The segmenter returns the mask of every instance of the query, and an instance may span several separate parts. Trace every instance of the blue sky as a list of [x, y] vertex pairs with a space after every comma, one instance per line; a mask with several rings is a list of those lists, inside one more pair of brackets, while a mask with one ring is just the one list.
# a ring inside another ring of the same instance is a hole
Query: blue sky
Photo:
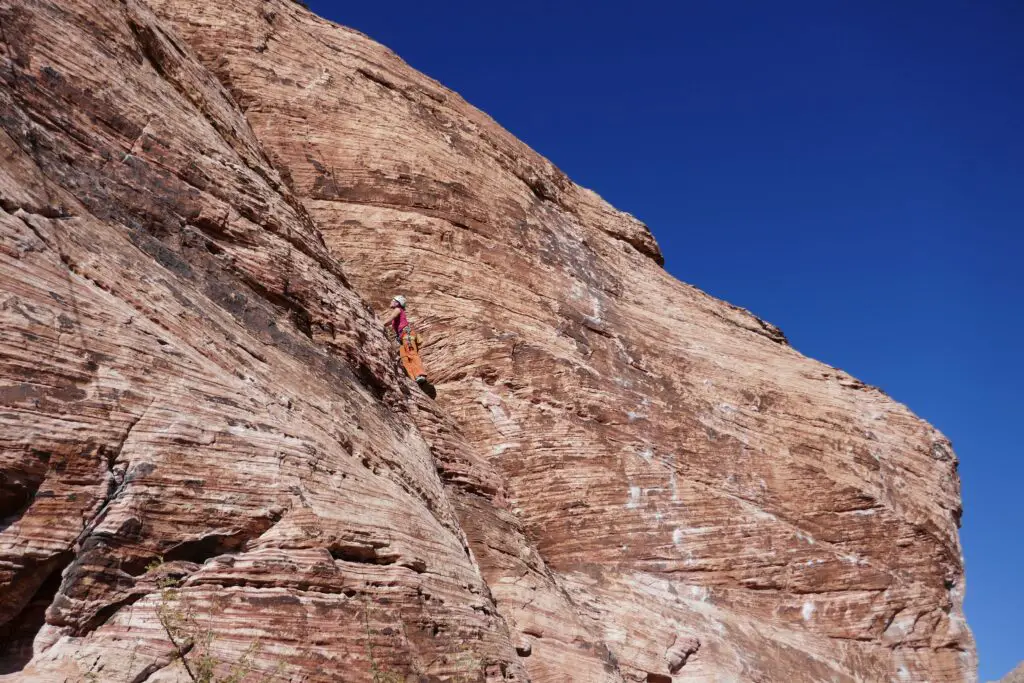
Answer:
[[780, 325], [799, 350], [879, 386], [950, 436], [961, 460], [965, 511], [962, 537], [967, 563], [967, 615], [978, 641], [981, 681], [1000, 677], [1024, 657], [1024, 458], [1017, 426], [1023, 422], [1024, 250], [1024, 3], [1017, 0], [802, 2], [707, 1], [600, 3], [574, 1], [357, 3], [311, 0], [314, 11], [369, 34], [488, 113], [579, 182], [647, 222], [664, 250], [670, 273]]

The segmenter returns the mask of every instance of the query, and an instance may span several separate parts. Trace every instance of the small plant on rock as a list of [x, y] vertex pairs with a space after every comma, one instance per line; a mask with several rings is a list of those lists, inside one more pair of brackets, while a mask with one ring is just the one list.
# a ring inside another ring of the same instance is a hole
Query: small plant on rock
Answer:
[[[165, 576], [156, 581], [161, 590], [157, 616], [160, 624], [173, 647], [175, 659], [180, 660], [192, 683], [241, 683], [251, 680], [249, 675], [256, 674], [255, 683], [267, 683], [280, 675], [284, 665], [280, 665], [270, 672], [260, 672], [254, 663], [262, 649], [261, 641], [254, 639], [242, 655], [233, 663], [221, 662], [213, 653], [214, 633], [212, 627], [213, 612], [208, 610], [203, 624], [192, 604], [180, 589], [180, 579], [170, 576]], [[150, 564], [149, 569], [156, 569], [162, 565], [162, 559]], [[229, 672], [224, 676], [217, 676], [217, 671], [227, 667]]]

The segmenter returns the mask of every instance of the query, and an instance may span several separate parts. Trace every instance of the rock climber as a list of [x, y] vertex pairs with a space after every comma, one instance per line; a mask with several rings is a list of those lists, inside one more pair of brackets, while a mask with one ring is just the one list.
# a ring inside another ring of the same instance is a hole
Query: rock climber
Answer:
[[428, 386], [428, 382], [419, 352], [419, 339], [409, 322], [406, 310], [406, 298], [402, 295], [397, 295], [391, 300], [390, 310], [384, 317], [384, 328], [391, 326], [400, 346], [400, 355], [402, 363], [409, 376], [422, 386]]

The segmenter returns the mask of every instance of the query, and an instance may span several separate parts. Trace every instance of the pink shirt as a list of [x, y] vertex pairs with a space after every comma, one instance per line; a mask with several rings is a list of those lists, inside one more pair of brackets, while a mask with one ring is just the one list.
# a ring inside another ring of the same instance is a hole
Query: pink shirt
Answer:
[[400, 309], [400, 313], [391, 322], [397, 338], [401, 339], [402, 331], [409, 325], [407, 315], [405, 309]]

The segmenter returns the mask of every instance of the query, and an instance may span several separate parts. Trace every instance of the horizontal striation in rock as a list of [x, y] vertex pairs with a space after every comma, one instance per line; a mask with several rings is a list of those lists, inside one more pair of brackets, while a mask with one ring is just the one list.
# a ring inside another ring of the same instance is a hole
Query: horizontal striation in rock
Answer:
[[[189, 674], [159, 621], [167, 608], [202, 615], [222, 663], [253, 657], [257, 668], [297, 680], [769, 681], [974, 680], [974, 645], [962, 614], [963, 568], [957, 532], [961, 510], [955, 457], [946, 438], [878, 390], [797, 353], [772, 324], [671, 278], [647, 226], [576, 184], [486, 116], [376, 43], [285, 0], [121, 0], [0, 0], [0, 674], [13, 681], [187, 681]], [[398, 374], [392, 349], [365, 301], [381, 309], [398, 290], [407, 295], [439, 398], [429, 402]]]
[[[686, 680], [791, 680], [793, 670], [808, 679], [969, 681], [975, 668], [973, 642], [962, 617], [963, 569], [957, 533], [960, 505], [955, 455], [943, 436], [878, 390], [795, 352], [775, 326], [673, 279], [660, 266], [661, 258], [646, 227], [573, 183], [480, 112], [363, 35], [323, 21], [291, 2], [235, 0], [210, 6], [187, 0], [159, 0], [155, 5], [228, 87], [293, 192], [301, 198], [358, 291], [380, 308], [398, 290], [408, 296], [443, 412], [454, 420], [466, 448], [496, 469], [502, 502], [458, 508], [470, 545], [481, 549], [506, 522], [517, 553], [540, 554], [549, 594], [569, 632], [597, 634], [618, 674], [630, 680], [667, 680], [676, 674], [672, 643], [701, 643], [685, 657]], [[529, 638], [529, 592], [498, 594], [506, 551], [474, 550], [514, 638]], [[544, 681], [573, 676], [570, 662], [557, 675], [541, 664], [546, 639], [539, 638], [523, 661], [531, 676]]]
[[278, 175], [235, 101], [172, 28], [142, 3], [77, 0], [67, 3], [0, 1], [0, 479], [0, 670], [10, 681], [188, 680], [158, 617], [168, 602], [203, 616], [218, 660], [235, 662], [259, 641], [253, 664], [307, 681], [369, 680], [375, 672], [418, 677], [484, 676], [493, 680], [525, 680], [515, 648], [468, 547], [428, 446], [415, 424], [387, 342], [370, 311], [352, 289], [305, 208]]

